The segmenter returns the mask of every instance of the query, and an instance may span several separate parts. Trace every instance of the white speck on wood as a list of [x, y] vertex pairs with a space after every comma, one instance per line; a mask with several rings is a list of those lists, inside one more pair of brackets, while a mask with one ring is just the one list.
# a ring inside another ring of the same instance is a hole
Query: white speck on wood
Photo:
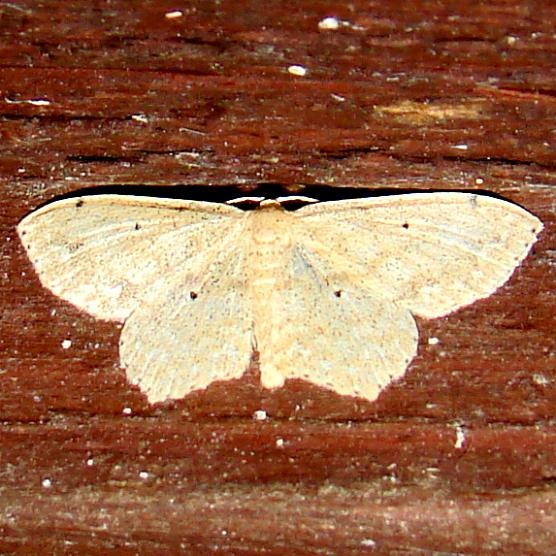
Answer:
[[532, 378], [534, 383], [539, 386], [546, 386], [550, 384], [550, 379], [546, 377], [547, 376], [541, 374], [535, 373]]
[[168, 19], [177, 19], [182, 17], [183, 16], [183, 12], [179, 10], [173, 10], [175, 11], [170, 11], [165, 13], [165, 18]]
[[253, 418], [258, 421], [262, 421], [267, 419], [267, 414], [265, 410], [256, 410], [253, 415]]
[[335, 17], [327, 17], [318, 22], [318, 28], [321, 30], [337, 30], [340, 26], [340, 21]]
[[307, 70], [304, 66], [298, 65], [292, 65], [288, 67], [288, 72], [292, 75], [302, 77], [306, 75], [307, 74]]
[[48, 106], [52, 103], [49, 99], [40, 97], [28, 99], [21, 99], [23, 100], [16, 99], [11, 99], [7, 97], [4, 97], [4, 101], [8, 104], [28, 104], [36, 106]]
[[132, 114], [131, 117], [132, 120], [142, 123], [148, 123], [149, 120], [147, 115], [139, 113], [137, 114]]
[[456, 437], [455, 441], [454, 446], [455, 449], [459, 449], [463, 448], [466, 438], [465, 432], [465, 428], [461, 425], [457, 425], [455, 428]]

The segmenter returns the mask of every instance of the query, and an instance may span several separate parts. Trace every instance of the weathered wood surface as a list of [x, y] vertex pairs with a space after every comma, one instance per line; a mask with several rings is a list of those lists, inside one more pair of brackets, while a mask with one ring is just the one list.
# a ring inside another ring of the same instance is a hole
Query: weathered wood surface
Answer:
[[[419, 554], [432, 552], [478, 554], [549, 554], [556, 545], [556, 321], [555, 223], [556, 13], [551, 2], [349, 2], [187, 2], [16, 2], [0, 4], [0, 292], [0, 554], [223, 554]], [[340, 397], [297, 380], [272, 393], [259, 387], [255, 369], [234, 383], [216, 384], [183, 400], [151, 407], [118, 367], [118, 326], [93, 319], [42, 290], [13, 228], [24, 215], [42, 203], [73, 191], [142, 191], [209, 199], [249, 193], [262, 183], [278, 183], [290, 190], [327, 196], [336, 198], [360, 188], [487, 190], [521, 204], [541, 218], [547, 226], [533, 252], [508, 283], [491, 297], [438, 321], [420, 321], [420, 352], [404, 378], [386, 390], [375, 403]], [[338, 30], [319, 30], [318, 23], [328, 15], [343, 20]], [[287, 73], [289, 64], [302, 64], [309, 70], [303, 78]], [[165, 13], [181, 8], [183, 17], [167, 18]], [[256, 410], [266, 410], [267, 420], [253, 419]]]

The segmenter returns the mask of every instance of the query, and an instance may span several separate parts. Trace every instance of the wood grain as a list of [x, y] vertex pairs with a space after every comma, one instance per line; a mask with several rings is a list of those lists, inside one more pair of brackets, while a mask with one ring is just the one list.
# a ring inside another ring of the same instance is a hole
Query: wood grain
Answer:
[[[180, 18], [164, 17], [177, 6], [169, 2], [35, 2], [23, 0], [0, 5], [0, 289], [0, 552], [7, 554], [416, 554], [436, 552], [476, 554], [549, 554], [556, 545], [556, 338], [555, 252], [556, 160], [554, 141], [556, 56], [555, 15], [551, 2], [438, 3], [434, 2], [279, 2], [187, 3]], [[118, 327], [91, 318], [43, 290], [15, 235], [16, 222], [40, 204], [73, 192], [136, 192], [218, 200], [257, 191], [299, 192], [328, 199], [390, 190], [484, 190], [520, 204], [542, 219], [546, 227], [533, 251], [509, 282], [493, 296], [439, 320], [420, 322], [420, 351], [407, 374], [372, 403], [339, 396], [297, 380], [272, 393], [260, 387], [255, 364], [241, 380], [216, 384], [179, 401], [151, 407], [118, 366]], [[318, 21], [332, 15], [344, 22], [337, 31], [318, 30]], [[291, 63], [307, 67], [305, 78], [287, 73]], [[266, 420], [253, 419], [257, 410], [266, 410]]]

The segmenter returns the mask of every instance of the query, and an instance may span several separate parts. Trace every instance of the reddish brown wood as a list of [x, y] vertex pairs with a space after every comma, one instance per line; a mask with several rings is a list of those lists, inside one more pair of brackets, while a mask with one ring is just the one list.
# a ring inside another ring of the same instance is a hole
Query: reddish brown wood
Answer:
[[[552, 2], [349, 2], [189, 2], [182, 8], [171, 2], [36, 2], [23, 0], [0, 4], [0, 503], [0, 552], [11, 554], [310, 554], [411, 554], [415, 553], [548, 554], [556, 547], [556, 380], [555, 209], [556, 159], [554, 143], [556, 57], [555, 14]], [[92, 319], [42, 289], [14, 233], [18, 220], [42, 203], [73, 191], [138, 191], [212, 198], [246, 193], [272, 181], [286, 190], [331, 197], [356, 194], [355, 189], [484, 190], [521, 204], [542, 218], [546, 228], [531, 254], [508, 283], [493, 296], [439, 320], [420, 322], [420, 352], [404, 378], [386, 390], [375, 403], [342, 397], [296, 380], [272, 393], [261, 388], [255, 367], [238, 382], [215, 384], [182, 400], [151, 407], [118, 367], [118, 326]], [[346, 22], [336, 31], [319, 31], [317, 22], [331, 14]], [[286, 71], [292, 63], [308, 67], [306, 77], [295, 77]], [[179, 8], [184, 16], [168, 20], [163, 14]], [[264, 422], [252, 418], [258, 408], [269, 414]]]

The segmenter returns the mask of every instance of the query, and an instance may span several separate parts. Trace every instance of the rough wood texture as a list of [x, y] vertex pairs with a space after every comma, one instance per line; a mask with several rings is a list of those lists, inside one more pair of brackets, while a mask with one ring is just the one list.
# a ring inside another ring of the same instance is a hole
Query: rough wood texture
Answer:
[[[160, 554], [164, 553], [241, 554], [419, 554], [423, 553], [548, 554], [556, 547], [556, 393], [555, 150], [556, 13], [551, 2], [349, 2], [189, 2], [183, 9], [170, 2], [35, 2], [29, 0], [0, 4], [0, 234], [1, 326], [0, 340], [0, 552], [10, 554]], [[404, 379], [387, 389], [374, 404], [342, 397], [295, 380], [272, 394], [260, 387], [255, 369], [234, 383], [216, 384], [179, 402], [151, 407], [118, 367], [116, 326], [90, 318], [42, 289], [15, 235], [15, 223], [41, 203], [74, 191], [145, 191], [209, 199], [245, 193], [269, 181], [303, 192], [337, 198], [361, 188], [486, 190], [523, 205], [542, 219], [546, 228], [530, 256], [507, 285], [490, 298], [442, 319], [421, 323], [420, 353]], [[344, 21], [336, 31], [318, 30], [319, 20], [332, 15]], [[305, 78], [287, 73], [291, 63], [308, 67]], [[165, 13], [179, 8], [184, 16], [170, 20]], [[268, 413], [265, 421], [252, 418], [258, 409]]]

